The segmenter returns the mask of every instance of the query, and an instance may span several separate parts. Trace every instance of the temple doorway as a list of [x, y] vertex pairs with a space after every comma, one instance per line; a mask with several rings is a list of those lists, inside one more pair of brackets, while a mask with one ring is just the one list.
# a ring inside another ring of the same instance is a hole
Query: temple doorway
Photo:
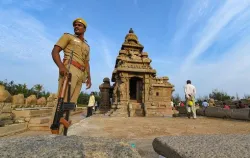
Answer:
[[129, 84], [129, 88], [130, 100], [133, 101], [137, 101], [135, 102], [141, 103], [142, 101], [142, 79], [137, 77], [132, 77], [130, 80]]

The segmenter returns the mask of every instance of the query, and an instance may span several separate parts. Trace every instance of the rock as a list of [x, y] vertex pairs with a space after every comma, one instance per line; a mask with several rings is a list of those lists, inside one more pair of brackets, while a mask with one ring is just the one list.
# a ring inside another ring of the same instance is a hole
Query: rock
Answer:
[[44, 107], [45, 106], [47, 102], [45, 97], [42, 97], [37, 100], [37, 105]]
[[246, 158], [250, 157], [250, 135], [242, 134], [236, 135], [238, 134], [231, 134], [229, 135], [207, 135], [185, 136], [168, 136], [155, 138], [152, 144], [155, 151], [159, 154], [168, 158], [185, 158], [189, 157], [196, 158], [238, 158], [238, 157], [242, 158]]
[[13, 114], [9, 113], [3, 113], [1, 114], [0, 115], [0, 120], [12, 120], [13, 118]]
[[47, 102], [52, 102], [57, 98], [56, 94], [49, 94], [51, 95], [47, 98]]
[[76, 136], [70, 136], [70, 137], [51, 135], [48, 135], [44, 136], [39, 136], [33, 137], [35, 136], [16, 138], [6, 138], [0, 139], [0, 157], [3, 158], [14, 158], [21, 157], [25, 158], [32, 157], [40, 157], [47, 158], [54, 157], [83, 158], [84, 156], [84, 148], [82, 144]]
[[224, 118], [230, 118], [231, 116], [231, 111], [227, 109], [225, 109], [218, 107], [207, 107], [205, 111], [205, 116], [211, 117]]
[[37, 101], [36, 95], [29, 95], [31, 96], [27, 97], [26, 101], [25, 106], [28, 107], [36, 105]]
[[231, 111], [231, 118], [233, 119], [246, 120], [250, 120], [249, 113], [250, 108], [249, 110], [249, 108], [245, 108], [241, 109], [233, 109], [229, 110]]
[[12, 112], [12, 108], [11, 105], [12, 107], [11, 103], [4, 103], [4, 105], [2, 109], [2, 113], [11, 113]]
[[4, 127], [5, 123], [4, 125], [4, 122], [0, 120], [0, 127]]
[[0, 85], [0, 102], [11, 102], [12, 98], [11, 94], [6, 90], [5, 91], [5, 87], [2, 85]]
[[29, 122], [31, 118], [30, 117], [26, 117], [24, 120], [27, 122]]
[[140, 156], [136, 149], [132, 148], [129, 144], [121, 140], [113, 139], [109, 139], [101, 137], [99, 138], [88, 137], [72, 136], [45, 135], [43, 136], [38, 136], [34, 137], [34, 136], [14, 138], [6, 138], [0, 139], [0, 158], [16, 158], [17, 156], [22, 157], [37, 157], [41, 157], [45, 158], [50, 157], [54, 157], [83, 158], [83, 157], [90, 158], [128, 158], [126, 157], [140, 158]]
[[15, 107], [19, 106], [24, 105], [25, 101], [24, 94], [18, 94], [13, 96], [12, 104], [16, 106]]
[[141, 158], [141, 157], [137, 151], [137, 150], [132, 148], [126, 141], [118, 139], [109, 139], [101, 137], [82, 137], [81, 139], [83, 143], [85, 151], [85, 154], [87, 158]]

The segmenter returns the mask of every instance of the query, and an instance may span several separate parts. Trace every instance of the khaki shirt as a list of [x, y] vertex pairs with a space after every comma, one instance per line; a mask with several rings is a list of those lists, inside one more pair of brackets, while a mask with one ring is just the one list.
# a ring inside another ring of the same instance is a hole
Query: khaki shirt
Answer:
[[64, 50], [64, 59], [69, 60], [70, 58], [71, 52], [73, 49], [73, 56], [72, 60], [76, 61], [80, 64], [84, 66], [85, 66], [85, 61], [89, 61], [90, 57], [89, 57], [90, 52], [90, 48], [86, 41], [82, 41], [74, 35], [72, 35], [68, 33], [64, 33], [61, 37], [57, 42], [58, 43], [54, 44], [60, 47]]

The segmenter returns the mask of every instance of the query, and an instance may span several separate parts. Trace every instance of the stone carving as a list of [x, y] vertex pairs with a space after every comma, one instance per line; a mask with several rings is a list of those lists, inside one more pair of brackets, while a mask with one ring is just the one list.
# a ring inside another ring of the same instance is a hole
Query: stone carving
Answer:
[[11, 94], [6, 90], [5, 91], [5, 87], [2, 85], [0, 85], [0, 102], [11, 102], [12, 98]]

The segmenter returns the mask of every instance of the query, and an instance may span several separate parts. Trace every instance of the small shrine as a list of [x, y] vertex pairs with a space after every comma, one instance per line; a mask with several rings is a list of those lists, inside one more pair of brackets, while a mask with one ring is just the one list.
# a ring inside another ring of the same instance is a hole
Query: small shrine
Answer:
[[[111, 81], [107, 78], [104, 79], [104, 83], [99, 87], [102, 95], [101, 100], [100, 108], [108, 110], [111, 116], [164, 116], [168, 114], [172, 114], [171, 104], [172, 92], [174, 91], [174, 87], [168, 80], [170, 79], [167, 77], [156, 77], [156, 70], [152, 68], [150, 64], [153, 61], [148, 57], [148, 53], [143, 51], [144, 47], [139, 41], [137, 36], [131, 28], [125, 38], [125, 40], [121, 47], [119, 54], [116, 59], [114, 70], [112, 74]], [[111, 87], [111, 82], [114, 84]]]

